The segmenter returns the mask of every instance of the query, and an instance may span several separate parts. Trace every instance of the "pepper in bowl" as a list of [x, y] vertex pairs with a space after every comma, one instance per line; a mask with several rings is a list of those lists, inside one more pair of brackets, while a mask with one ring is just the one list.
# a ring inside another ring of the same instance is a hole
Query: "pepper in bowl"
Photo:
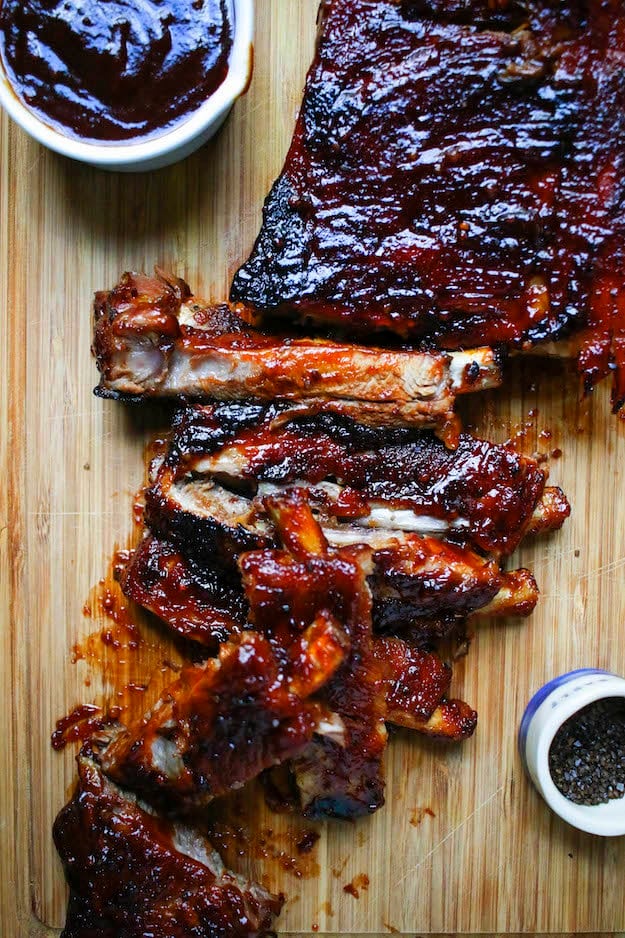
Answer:
[[585, 668], [567, 673], [545, 684], [529, 702], [521, 722], [518, 741], [521, 758], [532, 781], [549, 806], [568, 823], [584, 831], [604, 836], [617, 836], [625, 834], [625, 679], [602, 670]]

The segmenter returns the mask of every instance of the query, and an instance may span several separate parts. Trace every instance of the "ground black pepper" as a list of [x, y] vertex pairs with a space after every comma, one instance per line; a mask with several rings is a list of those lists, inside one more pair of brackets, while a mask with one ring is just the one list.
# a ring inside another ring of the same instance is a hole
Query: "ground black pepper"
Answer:
[[591, 704], [571, 716], [558, 730], [552, 742], [549, 753], [549, 767], [554, 784], [565, 797], [578, 804], [589, 805], [601, 804], [625, 796], [625, 701], [621, 698], [607, 698]]

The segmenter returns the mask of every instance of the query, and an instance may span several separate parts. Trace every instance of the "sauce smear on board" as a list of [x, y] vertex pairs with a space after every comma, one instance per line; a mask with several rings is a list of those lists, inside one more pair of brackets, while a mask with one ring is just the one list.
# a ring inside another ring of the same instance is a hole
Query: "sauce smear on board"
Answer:
[[0, 48], [4, 68], [18, 96], [45, 121], [78, 138], [117, 142], [158, 135], [183, 120], [214, 92], [226, 77], [232, 41], [231, 0], [33, 0], [0, 0]]

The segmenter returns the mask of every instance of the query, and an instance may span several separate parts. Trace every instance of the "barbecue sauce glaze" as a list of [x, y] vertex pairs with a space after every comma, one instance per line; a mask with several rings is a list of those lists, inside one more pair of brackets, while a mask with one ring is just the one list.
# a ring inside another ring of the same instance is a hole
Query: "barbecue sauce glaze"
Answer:
[[91, 935], [101, 938], [135, 938], [156, 935], [168, 938], [230, 936], [234, 938], [267, 938], [275, 933], [269, 930], [283, 903], [283, 897], [274, 896], [250, 884], [239, 883], [232, 874], [215, 872], [200, 856], [200, 860], [180, 851], [175, 827], [169, 822], [146, 812], [105, 780], [87, 745], [79, 759], [80, 782], [72, 800], [61, 810], [54, 824], [54, 841], [64, 866], [70, 891], [64, 938]]
[[18, 96], [44, 121], [78, 138], [111, 141], [122, 141], [155, 136], [171, 129], [205, 101], [226, 78], [232, 39], [230, 0], [140, 0], [0, 0], [0, 47], [4, 68]]
[[230, 298], [262, 312], [338, 330], [377, 344], [379, 332], [430, 348], [453, 349], [500, 343], [518, 347], [580, 333], [579, 367], [587, 390], [612, 371], [615, 377], [613, 404], [617, 410], [625, 401], [625, 345], [621, 338], [625, 313], [622, 273], [625, 268], [625, 178], [623, 171], [625, 128], [625, 6], [621, 0], [334, 0], [324, 5], [321, 32], [292, 144], [283, 170], [265, 202], [263, 225], [250, 258], [234, 277]]

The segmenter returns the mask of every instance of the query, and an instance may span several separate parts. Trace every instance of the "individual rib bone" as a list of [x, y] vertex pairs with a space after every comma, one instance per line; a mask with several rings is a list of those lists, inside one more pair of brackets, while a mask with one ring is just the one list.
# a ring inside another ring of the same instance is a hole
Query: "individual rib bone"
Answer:
[[374, 424], [452, 427], [455, 396], [499, 385], [502, 371], [496, 354], [489, 348], [479, 348], [468, 352], [438, 353], [397, 351], [311, 339], [275, 337], [256, 331], [243, 317], [241, 307], [211, 306], [194, 299], [183, 280], [126, 273], [113, 291], [96, 295], [94, 353], [102, 376], [97, 391], [102, 396], [186, 398], [192, 400], [286, 400], [331, 406], [340, 412]]
[[262, 497], [296, 488], [304, 488], [328, 539], [340, 544], [368, 542], [374, 549], [382, 549], [388, 538], [407, 531], [446, 537], [496, 555], [512, 552], [527, 532], [559, 528], [569, 513], [568, 503], [559, 489], [546, 487], [547, 472], [534, 460], [506, 447], [461, 434], [456, 451], [450, 451], [431, 434], [412, 430], [370, 428], [331, 413], [303, 414], [286, 406], [266, 407], [248, 404], [190, 408], [178, 418], [169, 453], [157, 469], [147, 493], [147, 522], [158, 535], [187, 544], [187, 550], [227, 556], [275, 543], [271, 525], [262, 510]]

